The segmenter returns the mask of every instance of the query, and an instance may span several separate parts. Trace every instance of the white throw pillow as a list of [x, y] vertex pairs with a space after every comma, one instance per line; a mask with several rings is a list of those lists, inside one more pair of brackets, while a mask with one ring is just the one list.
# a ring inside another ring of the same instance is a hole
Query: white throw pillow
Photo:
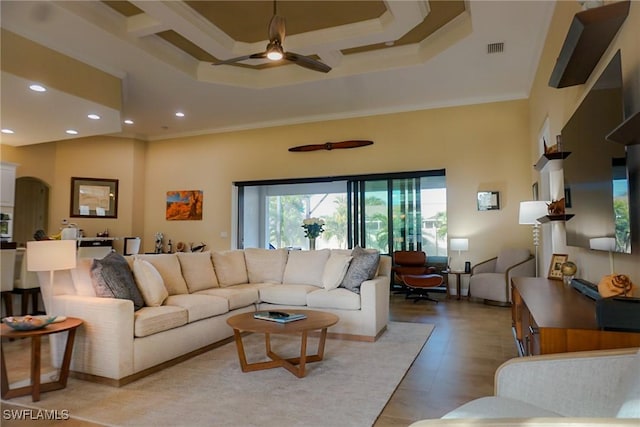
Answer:
[[77, 263], [75, 268], [70, 270], [72, 280], [76, 295], [96, 297], [95, 289], [92, 284], [91, 274], [90, 271], [93, 260], [92, 258], [78, 258]]
[[323, 250], [299, 251], [290, 251], [284, 273], [283, 283], [288, 284], [298, 284], [311, 285], [323, 287], [322, 278], [325, 266], [330, 254], [330, 249], [321, 249]]
[[154, 307], [161, 306], [168, 296], [168, 292], [164, 284], [162, 277], [156, 268], [150, 262], [140, 259], [135, 259], [133, 263], [133, 271], [135, 280], [144, 300], [146, 306]]
[[170, 295], [183, 294], [189, 293], [186, 283], [182, 275], [180, 264], [176, 254], [172, 254], [135, 255], [135, 258], [145, 260], [152, 264], [160, 274], [163, 280], [165, 286]]
[[178, 252], [177, 255], [182, 270], [182, 274], [185, 280], [190, 293], [219, 286], [213, 266], [210, 251], [205, 252], [187, 253]]
[[277, 249], [273, 250], [258, 248], [246, 248], [244, 252], [249, 283], [282, 283], [283, 276], [287, 258], [287, 251], [284, 249]]
[[245, 284], [249, 282], [247, 272], [244, 254], [243, 250], [229, 250], [231, 251], [216, 252], [212, 252], [212, 257], [216, 274], [221, 287], [225, 287], [240, 284]]
[[332, 252], [325, 266], [322, 278], [323, 285], [326, 290], [336, 289], [341, 283], [348, 268], [349, 264], [353, 257], [349, 255]]

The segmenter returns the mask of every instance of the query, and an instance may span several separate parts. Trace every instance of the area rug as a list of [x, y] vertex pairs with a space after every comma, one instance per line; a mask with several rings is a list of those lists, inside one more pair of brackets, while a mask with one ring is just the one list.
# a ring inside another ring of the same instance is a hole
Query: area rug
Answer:
[[[106, 425], [141, 426], [201, 426], [266, 427], [299, 426], [314, 427], [337, 426], [369, 426], [373, 424], [427, 340], [434, 326], [414, 323], [390, 322], [386, 332], [374, 343], [327, 339], [324, 361], [308, 364], [306, 377], [299, 379], [283, 368], [244, 373], [240, 370], [235, 344], [230, 343], [122, 387], [117, 388], [74, 379], [70, 379], [66, 389], [42, 394], [40, 402], [32, 402], [29, 396], [11, 399], [5, 402], [26, 407], [53, 410], [67, 410], [72, 418]], [[272, 336], [272, 349], [285, 357], [293, 357], [299, 350], [299, 336]], [[264, 338], [260, 333], [244, 337], [245, 349], [249, 362], [264, 360]], [[317, 347], [317, 338], [309, 338], [308, 353], [314, 353]]]

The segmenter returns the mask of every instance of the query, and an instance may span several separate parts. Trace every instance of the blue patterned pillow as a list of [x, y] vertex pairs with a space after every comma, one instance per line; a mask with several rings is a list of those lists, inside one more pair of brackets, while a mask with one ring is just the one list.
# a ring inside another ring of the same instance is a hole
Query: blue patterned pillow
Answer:
[[380, 256], [379, 252], [370, 252], [360, 247], [355, 247], [351, 254], [353, 258], [342, 282], [340, 286], [358, 294], [360, 293], [360, 288], [363, 281], [372, 279], [374, 278], [378, 267]]
[[91, 268], [91, 276], [93, 286], [98, 297], [125, 299], [131, 300], [134, 304], [134, 310], [138, 310], [144, 306], [144, 300], [139, 290], [136, 285], [132, 272], [125, 258], [114, 252], [112, 252], [101, 259], [94, 259]]

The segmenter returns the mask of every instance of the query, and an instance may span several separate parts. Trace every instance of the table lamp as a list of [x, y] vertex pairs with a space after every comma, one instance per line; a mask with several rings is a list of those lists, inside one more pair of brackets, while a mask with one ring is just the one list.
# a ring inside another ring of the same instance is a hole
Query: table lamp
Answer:
[[44, 240], [40, 241], [31, 241], [27, 242], [27, 270], [36, 272], [49, 271], [49, 283], [41, 287], [46, 313], [52, 316], [52, 305], [53, 287], [54, 271], [70, 269], [76, 267], [76, 240]]
[[533, 225], [533, 239], [535, 254], [535, 277], [538, 277], [538, 251], [539, 241], [540, 223], [537, 219], [544, 216], [548, 213], [547, 201], [520, 201], [519, 216], [519, 224], [524, 225]]
[[[469, 247], [469, 243], [467, 238], [451, 238], [450, 240], [449, 249], [453, 250], [457, 250], [458, 252], [459, 257], [460, 257], [461, 251], [467, 251]], [[461, 271], [462, 268], [457, 269]]]

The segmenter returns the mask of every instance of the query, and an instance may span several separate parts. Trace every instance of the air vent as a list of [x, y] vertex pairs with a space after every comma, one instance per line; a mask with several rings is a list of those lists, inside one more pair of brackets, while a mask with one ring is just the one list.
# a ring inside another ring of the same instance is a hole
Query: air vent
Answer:
[[491, 43], [487, 45], [487, 53], [490, 54], [496, 53], [500, 53], [504, 51], [504, 45], [503, 41], [498, 43]]

